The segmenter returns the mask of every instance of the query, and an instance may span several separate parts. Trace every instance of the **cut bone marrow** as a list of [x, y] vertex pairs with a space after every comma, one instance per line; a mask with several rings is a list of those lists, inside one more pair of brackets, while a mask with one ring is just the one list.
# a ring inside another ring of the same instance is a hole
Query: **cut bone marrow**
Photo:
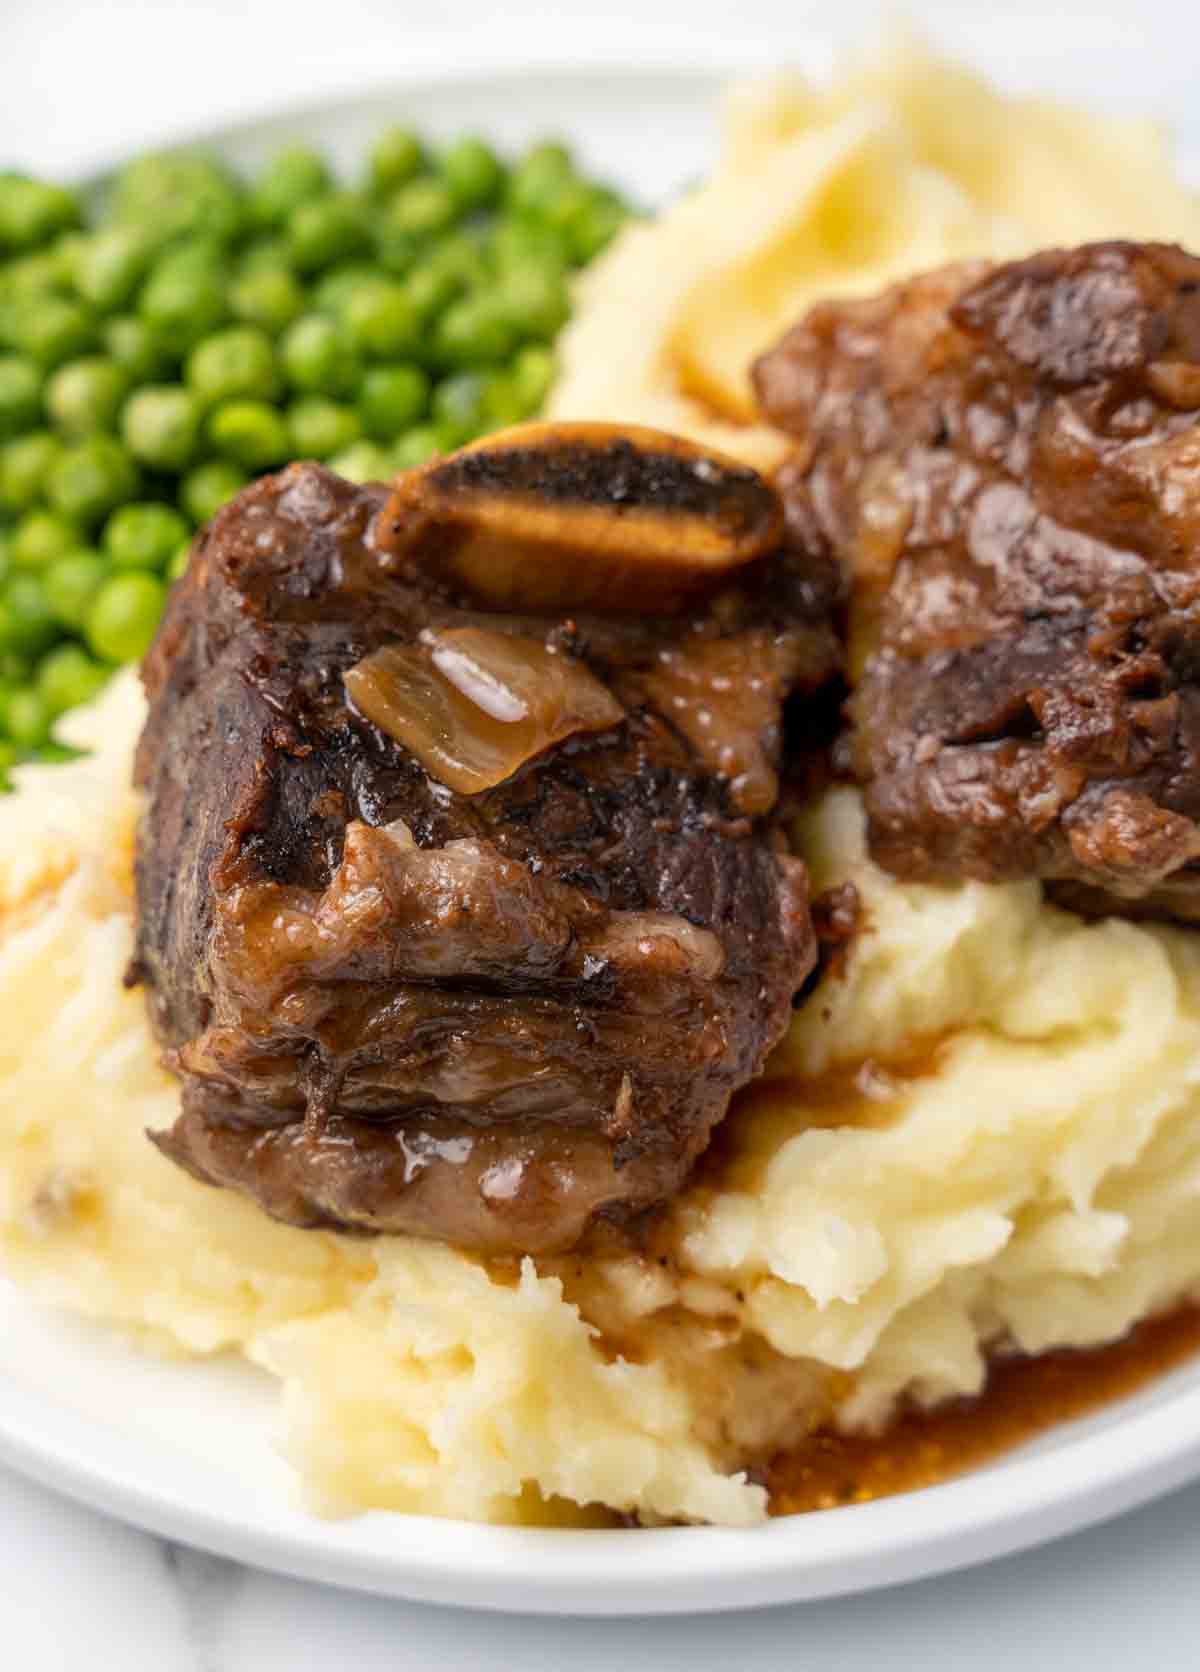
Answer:
[[401, 557], [418, 557], [489, 608], [542, 611], [562, 609], [673, 614], [740, 568], [778, 548], [782, 530], [780, 503], [763, 478], [735, 461], [654, 429], [579, 423], [527, 425], [490, 437], [447, 459], [438, 459], [402, 480], [387, 503], [376, 536], [380, 547]]

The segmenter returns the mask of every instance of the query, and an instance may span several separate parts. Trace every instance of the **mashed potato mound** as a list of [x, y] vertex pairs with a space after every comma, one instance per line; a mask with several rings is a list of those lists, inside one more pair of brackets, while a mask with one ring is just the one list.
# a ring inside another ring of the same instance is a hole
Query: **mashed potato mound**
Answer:
[[[766, 1515], [765, 1493], [738, 1470], [826, 1421], [879, 1425], [903, 1396], [930, 1401], [980, 1388], [989, 1347], [1101, 1343], [1137, 1320], [1200, 1289], [1200, 936], [1117, 921], [1087, 924], [1043, 904], [1037, 884], [943, 889], [897, 885], [865, 859], [858, 797], [843, 789], [824, 798], [799, 833], [819, 887], [850, 877], [862, 892], [869, 922], [841, 978], [825, 983], [770, 1064], [767, 1089], [737, 1117], [724, 1170], [684, 1195], [650, 1254], [490, 1266], [447, 1247], [400, 1238], [351, 1239], [274, 1224], [245, 1199], [201, 1185], [163, 1159], [143, 1134], [171, 1123], [178, 1087], [159, 1067], [139, 992], [121, 986], [132, 938], [130, 857], [136, 801], [127, 784], [144, 706], [135, 679], [128, 674], [63, 729], [94, 754], [71, 765], [20, 769], [18, 793], [0, 803], [0, 1250], [5, 1268], [46, 1300], [112, 1322], [156, 1345], [195, 1355], [233, 1348], [280, 1378], [286, 1447], [314, 1507], [335, 1512], [374, 1507], [489, 1520], [570, 1522], [604, 1510], [747, 1525]], [[829, 1075], [855, 1088], [830, 1111]]]
[[898, 278], [960, 258], [1008, 259], [1044, 247], [1112, 236], [1173, 240], [1200, 247], [1200, 200], [1177, 181], [1158, 125], [1084, 113], [1041, 100], [1006, 98], [977, 75], [900, 34], [877, 54], [849, 61], [837, 76], [819, 85], [792, 74], [736, 90], [726, 106], [722, 157], [712, 177], [657, 219], [630, 227], [581, 280], [575, 317], [562, 342], [563, 370], [550, 405], [552, 416], [637, 421], [684, 433], [769, 469], [783, 454], [781, 437], [757, 421], [748, 374], [750, 363], [819, 298], [870, 293]]

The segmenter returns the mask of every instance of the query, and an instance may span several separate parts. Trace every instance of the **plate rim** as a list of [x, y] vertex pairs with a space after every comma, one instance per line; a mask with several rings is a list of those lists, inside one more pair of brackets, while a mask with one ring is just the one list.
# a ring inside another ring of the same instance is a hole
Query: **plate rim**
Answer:
[[[628, 1530], [575, 1530], [496, 1526], [380, 1511], [329, 1522], [280, 1501], [253, 1525], [138, 1478], [128, 1432], [105, 1429], [104, 1456], [97, 1461], [96, 1430], [79, 1411], [36, 1395], [0, 1371], [0, 1462], [66, 1496], [152, 1533], [282, 1574], [408, 1600], [517, 1613], [614, 1615], [718, 1612], [847, 1595], [955, 1571], [1097, 1525], [1200, 1476], [1200, 1385], [1187, 1386], [1099, 1431], [1066, 1439], [1047, 1453], [1013, 1454], [983, 1469], [917, 1492], [742, 1529], [695, 1527]], [[746, 42], [679, 53], [651, 45], [634, 61], [610, 52], [481, 54], [414, 65], [411, 72], [225, 119], [146, 143], [166, 150], [233, 147], [266, 125], [320, 127], [380, 99], [544, 78], [673, 82], [711, 99], [732, 76], [773, 69], [770, 53]], [[797, 31], [788, 60], [819, 72], [832, 56], [832, 44], [810, 31]], [[75, 181], [94, 185], [129, 155], [126, 150], [92, 159]]]
[[134, 1434], [105, 1427], [98, 1460], [97, 1431], [82, 1414], [0, 1376], [0, 1461], [66, 1496], [152, 1533], [278, 1573], [409, 1600], [514, 1613], [615, 1615], [726, 1612], [873, 1590], [972, 1566], [1099, 1524], [1184, 1484], [1200, 1473], [1200, 1384], [1187, 1385], [1107, 1427], [1066, 1439], [1047, 1453], [1017, 1454], [942, 1484], [865, 1504], [776, 1519], [754, 1528], [565, 1529], [500, 1526], [378, 1511], [331, 1521], [279, 1499], [254, 1524], [150, 1483], [137, 1473]]
[[[609, 46], [571, 54], [556, 44], [540, 50], [529, 48], [508, 52], [492, 47], [465, 51], [451, 59], [442, 54], [415, 65], [408, 75], [359, 78], [332, 87], [317, 95], [284, 99], [253, 116], [218, 113], [212, 122], [146, 135], [134, 153], [125, 144], [88, 154], [87, 165], [66, 172], [69, 183], [79, 186], [99, 185], [113, 170], [147, 150], [171, 152], [234, 144], [265, 124], [309, 128], [368, 103], [417, 92], [475, 87], [498, 80], [543, 82], [547, 77], [571, 80], [674, 80], [717, 95], [737, 77], [777, 74], [781, 64], [768, 45], [744, 39], [718, 47], [715, 42], [694, 41], [684, 52], [656, 41], [639, 46], [637, 60]], [[827, 72], [836, 61], [837, 49], [832, 39], [806, 27], [788, 41], [787, 68], [818, 76]]]

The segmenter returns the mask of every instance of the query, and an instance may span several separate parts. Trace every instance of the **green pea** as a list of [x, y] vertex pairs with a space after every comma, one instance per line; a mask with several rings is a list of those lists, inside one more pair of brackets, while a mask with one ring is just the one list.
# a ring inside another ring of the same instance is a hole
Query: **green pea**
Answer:
[[118, 177], [112, 202], [117, 220], [137, 226], [161, 241], [185, 235], [202, 235], [223, 244], [235, 236], [244, 224], [243, 193], [238, 183], [220, 162], [193, 153], [149, 154], [128, 165]]
[[302, 316], [289, 328], [282, 339], [281, 352], [284, 368], [291, 384], [299, 390], [336, 396], [349, 393], [356, 384], [359, 364], [353, 346], [341, 324], [317, 313]]
[[383, 359], [413, 353], [421, 342], [421, 324], [419, 312], [408, 292], [394, 280], [376, 279], [370, 284], [357, 287], [347, 297], [340, 310], [340, 317], [352, 343], [364, 356]]
[[429, 261], [412, 270], [405, 281], [405, 287], [421, 321], [425, 328], [453, 302], [463, 295], [467, 287], [466, 281], [458, 274], [442, 269]]
[[593, 260], [612, 240], [631, 218], [630, 211], [617, 195], [606, 189], [587, 189], [569, 214], [566, 227], [574, 258], [580, 264]]
[[142, 571], [129, 571], [109, 578], [99, 589], [89, 609], [85, 624], [86, 641], [95, 655], [105, 661], [122, 663], [140, 659], [149, 647], [161, 616], [166, 593], [165, 583]]
[[198, 259], [192, 264], [181, 262], [161, 265], [152, 272], [141, 292], [138, 308], [144, 321], [176, 344], [181, 353], [197, 342], [222, 322], [226, 314], [226, 287], [217, 272]]
[[51, 651], [40, 664], [37, 675], [36, 692], [51, 717], [55, 717], [74, 707], [90, 702], [106, 684], [111, 670], [96, 661], [77, 645], [65, 644]]
[[351, 446], [360, 438], [362, 426], [355, 409], [318, 396], [308, 396], [292, 401], [285, 414], [291, 443], [290, 450], [294, 457], [324, 459]]
[[59, 627], [50, 609], [44, 587], [38, 575], [31, 571], [17, 571], [9, 579], [0, 593], [0, 646], [20, 656], [36, 657], [50, 647], [59, 635]]
[[430, 237], [453, 224], [458, 214], [458, 206], [448, 186], [433, 178], [415, 180], [397, 190], [388, 203], [383, 220], [383, 228], [393, 233]]
[[181, 544], [188, 542], [190, 531], [184, 518], [172, 507], [160, 503], [149, 502], [121, 505], [108, 519], [103, 532], [103, 545], [116, 568], [164, 569]]
[[0, 272], [0, 286], [6, 296], [13, 300], [31, 300], [51, 294], [69, 294], [72, 288], [71, 279], [61, 252], [52, 247], [8, 261]]
[[574, 247], [575, 239], [575, 230], [582, 217], [587, 215], [591, 207], [591, 188], [577, 177], [563, 183], [559, 191], [549, 199], [540, 212], [543, 223], [551, 227], [560, 229], [572, 250], [573, 259], [577, 261], [579, 257]]
[[572, 264], [573, 254], [569, 240], [561, 229], [512, 215], [497, 221], [491, 233], [490, 244], [491, 255], [502, 276], [508, 272], [534, 267], [559, 277], [563, 276]]
[[361, 441], [337, 454], [328, 461], [328, 467], [337, 474], [354, 483], [360, 483], [387, 479], [391, 475], [389, 458], [383, 449], [368, 441]]
[[273, 334], [280, 332], [303, 312], [304, 292], [289, 271], [280, 267], [265, 265], [242, 273], [230, 286], [229, 299], [232, 312], [239, 319]]
[[521, 421], [531, 413], [523, 403], [514, 378], [510, 371], [501, 369], [491, 372], [482, 378], [480, 400], [483, 432], [507, 428]]
[[163, 250], [154, 269], [155, 274], [186, 275], [204, 274], [221, 275], [227, 271], [228, 257], [226, 248], [220, 239], [201, 232], [173, 241]]
[[187, 382], [198, 400], [206, 405], [238, 397], [270, 399], [275, 394], [277, 382], [274, 355], [269, 338], [259, 329], [248, 325], [228, 328], [204, 340], [192, 350], [186, 365]]
[[101, 329], [101, 340], [108, 357], [121, 367], [133, 384], [157, 380], [167, 372], [176, 358], [164, 344], [161, 334], [135, 315], [121, 315], [108, 320]]
[[180, 548], [171, 559], [167, 567], [167, 581], [172, 584], [182, 578], [187, 569], [191, 554], [191, 546], [188, 544]]
[[95, 232], [82, 241], [75, 257], [74, 270], [75, 287], [84, 300], [103, 312], [110, 312], [129, 302], [148, 269], [153, 250], [153, 242], [140, 230], [125, 226], [111, 226]]
[[290, 257], [285, 237], [274, 233], [251, 240], [242, 248], [238, 262], [238, 271], [243, 274], [256, 273], [269, 270], [290, 272]]
[[61, 187], [34, 180], [9, 176], [0, 180], [0, 245], [13, 250], [28, 249], [43, 243], [55, 233], [79, 223], [79, 205], [73, 194]]
[[180, 500], [185, 512], [198, 527], [207, 523], [219, 509], [237, 494], [248, 480], [246, 474], [230, 461], [223, 459], [210, 459], [192, 468], [184, 477], [181, 485]]
[[578, 264], [594, 255], [616, 228], [606, 217], [612, 213], [611, 208], [602, 207], [596, 191], [584, 181], [576, 179], [566, 184], [542, 211], [544, 224], [559, 230], [566, 239], [574, 263]]
[[438, 165], [442, 177], [461, 209], [472, 210], [491, 205], [499, 196], [504, 180], [504, 171], [493, 150], [478, 137], [469, 135], [461, 138], [442, 154]]
[[378, 441], [391, 441], [422, 417], [428, 406], [430, 387], [428, 376], [417, 366], [400, 364], [370, 368], [365, 374], [360, 388], [358, 403], [364, 429], [369, 437]]
[[20, 752], [15, 745], [9, 742], [0, 740], [0, 792], [10, 791], [13, 787], [10, 775], [11, 768], [18, 764], [20, 757]]
[[426, 333], [434, 320], [470, 291], [484, 292], [496, 283], [483, 251], [476, 240], [458, 234], [445, 239], [427, 252], [425, 257], [404, 280], [404, 286]]
[[81, 629], [94, 596], [109, 573], [108, 567], [100, 555], [85, 548], [67, 552], [47, 565], [42, 576], [48, 609], [58, 623], [70, 630]]
[[571, 311], [565, 282], [559, 277], [537, 266], [522, 269], [513, 269], [501, 280], [497, 293], [499, 306], [507, 313], [524, 337], [544, 340], [552, 339], [565, 323]]
[[257, 472], [285, 461], [289, 453], [289, 433], [281, 414], [267, 403], [258, 401], [232, 401], [219, 406], [213, 413], [207, 425], [208, 438], [216, 451], [252, 472]]
[[374, 225], [375, 261], [381, 270], [393, 277], [407, 277], [418, 264], [426, 251], [426, 240], [421, 235], [399, 228], [391, 227], [381, 222]]
[[54, 373], [47, 386], [46, 405], [48, 414], [61, 429], [73, 435], [111, 428], [128, 388], [128, 375], [117, 363], [105, 357], [92, 356], [66, 363]]
[[509, 204], [516, 212], [540, 218], [574, 182], [575, 176], [569, 151], [559, 143], [545, 142], [532, 148], [510, 173], [506, 197]]
[[79, 262], [90, 236], [79, 225], [58, 233], [49, 246], [49, 252], [60, 267], [60, 284], [68, 291], [77, 290], [77, 275]]
[[40, 508], [28, 511], [18, 524], [13, 536], [11, 554], [14, 563], [23, 567], [41, 567], [78, 546], [79, 534], [75, 524], [56, 512]]
[[385, 235], [379, 258], [389, 270], [404, 274], [409, 287], [420, 276], [419, 283], [443, 289], [443, 304], [479, 284], [491, 283], [491, 267], [480, 234], [464, 226], [454, 232], [443, 232], [432, 241], [408, 234], [408, 262], [402, 267], [384, 260]]
[[96, 434], [66, 449], [49, 474], [47, 492], [52, 505], [66, 516], [84, 524], [95, 522], [137, 491], [138, 471], [128, 452], [112, 437]]
[[288, 225], [288, 247], [295, 266], [303, 274], [313, 273], [360, 251], [369, 243], [361, 202], [347, 193], [335, 193], [300, 205], [293, 213]]
[[434, 333], [434, 349], [440, 363], [456, 368], [465, 368], [504, 361], [513, 350], [518, 333], [511, 320], [494, 298], [486, 295], [466, 296], [450, 306], [437, 322]]
[[536, 141], [525, 154], [523, 161], [524, 166], [536, 168], [542, 167], [566, 173], [573, 173], [575, 165], [571, 150], [563, 140], [546, 138]]
[[356, 290], [362, 286], [372, 286], [380, 281], [380, 275], [375, 267], [365, 262], [359, 261], [337, 265], [321, 276], [311, 289], [311, 305], [315, 310], [338, 315]]
[[491, 283], [493, 278], [483, 243], [479, 237], [467, 230], [461, 228], [458, 232], [444, 236], [428, 251], [427, 264], [436, 273], [454, 279], [463, 289], [476, 288]]
[[378, 195], [387, 195], [408, 182], [421, 171], [424, 165], [423, 149], [417, 136], [409, 129], [393, 125], [378, 136], [370, 152], [368, 160], [368, 177], [370, 189]]
[[444, 438], [440, 430], [431, 423], [410, 429], [391, 449], [391, 461], [393, 469], [398, 472], [416, 468], [438, 453], [444, 451]]
[[158, 469], [181, 470], [194, 455], [200, 424], [200, 407], [193, 394], [181, 385], [159, 385], [140, 388], [128, 399], [122, 417], [122, 435], [131, 453], [141, 461]]
[[253, 217], [258, 224], [266, 226], [281, 226], [302, 204], [329, 191], [333, 183], [327, 165], [319, 153], [305, 146], [295, 145], [278, 152], [268, 163], [253, 186], [250, 200]]
[[10, 685], [19, 685], [28, 684], [33, 677], [34, 667], [34, 659], [30, 655], [6, 648], [0, 648], [0, 683], [6, 682]]
[[15, 690], [6, 694], [2, 706], [4, 727], [13, 743], [21, 750], [34, 749], [48, 740], [54, 715], [39, 691], [27, 688]]
[[484, 417], [482, 401], [484, 389], [483, 380], [478, 373], [466, 372], [443, 379], [433, 390], [431, 406], [433, 419], [443, 435], [455, 446], [461, 445], [474, 437], [483, 427]]
[[92, 316], [79, 304], [52, 293], [23, 299], [12, 318], [10, 329], [12, 345], [48, 370], [77, 355], [89, 347], [94, 337]]
[[537, 345], [520, 350], [513, 362], [512, 375], [518, 399], [522, 407], [522, 416], [531, 416], [540, 410], [553, 384], [557, 369], [556, 357], [551, 350]]
[[21, 356], [5, 355], [0, 357], [0, 439], [11, 437], [28, 428], [37, 418], [41, 400], [41, 375], [34, 361]]
[[0, 507], [11, 514], [17, 514], [33, 505], [41, 498], [52, 469], [62, 455], [63, 447], [59, 439], [47, 431], [34, 431], [9, 442], [0, 449]]
[[4, 283], [6, 275], [0, 262], [0, 349], [7, 351], [16, 349], [18, 333], [21, 321], [22, 307], [21, 302]]

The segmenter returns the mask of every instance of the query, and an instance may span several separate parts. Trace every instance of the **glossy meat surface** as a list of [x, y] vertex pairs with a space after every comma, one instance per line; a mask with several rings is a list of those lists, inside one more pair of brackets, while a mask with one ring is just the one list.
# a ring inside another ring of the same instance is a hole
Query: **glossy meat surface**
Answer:
[[957, 267], [916, 278], [873, 299], [817, 306], [755, 369], [765, 412], [798, 440], [780, 479], [793, 530], [836, 556], [851, 574], [849, 759], [865, 790], [873, 854], [886, 868], [908, 879], [1043, 877], [1062, 901], [1086, 909], [1200, 919], [1200, 261], [1175, 247], [1113, 243], [1045, 253], [997, 268]]
[[[182, 1115], [159, 1146], [202, 1179], [243, 1190], [284, 1221], [428, 1235], [489, 1252], [569, 1248], [599, 1223], [627, 1222], [677, 1191], [736, 1089], [759, 1070], [815, 957], [804, 872], [769, 830], [785, 697], [820, 685], [838, 656], [828, 624], [828, 573], [785, 552], [758, 564], [688, 614], [663, 618], [490, 615], [409, 558], [382, 488], [355, 488], [316, 466], [297, 465], [244, 491], [200, 539], [143, 671], [151, 706], [136, 768], [148, 800], [139, 836], [137, 966], [168, 1064], [183, 1081]], [[464, 631], [535, 638], [612, 691], [624, 717], [606, 729], [568, 736], [479, 794], [457, 794], [348, 700], [344, 674], [381, 646], [416, 646]]]

